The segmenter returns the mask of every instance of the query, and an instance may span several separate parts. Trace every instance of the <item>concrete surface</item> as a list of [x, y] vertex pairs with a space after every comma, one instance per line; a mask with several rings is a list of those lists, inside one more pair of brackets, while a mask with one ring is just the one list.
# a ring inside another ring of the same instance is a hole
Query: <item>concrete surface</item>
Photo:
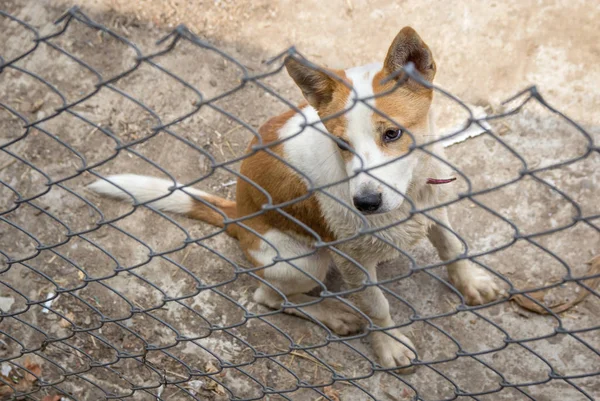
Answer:
[[[154, 42], [176, 24], [183, 23], [258, 73], [266, 68], [261, 62], [293, 44], [312, 60], [335, 68], [382, 59], [394, 34], [404, 25], [413, 25], [432, 48], [438, 64], [436, 83], [470, 104], [480, 106], [493, 114], [511, 109], [499, 103], [534, 83], [548, 102], [583, 125], [597, 145], [600, 140], [600, 66], [600, 48], [595, 27], [600, 11], [592, 2], [443, 2], [429, 1], [251, 2], [94, 0], [77, 2], [88, 15], [134, 41], [145, 53], [157, 49]], [[229, 367], [217, 378], [239, 398], [260, 397], [260, 386], [245, 375], [251, 375], [268, 388], [294, 390], [298, 382], [288, 369], [313, 386], [330, 384], [333, 373], [303, 353], [253, 361], [254, 353], [286, 353], [290, 338], [302, 346], [326, 344], [326, 332], [310, 322], [281, 314], [244, 322], [244, 312], [232, 300], [254, 313], [269, 312], [250, 300], [256, 282], [210, 251], [217, 251], [241, 266], [248, 265], [235, 242], [221, 234], [181, 250], [186, 233], [157, 213], [142, 208], [111, 226], [69, 241], [57, 249], [68, 261], [46, 249], [34, 258], [0, 273], [0, 296], [11, 314], [28, 308], [25, 297], [43, 302], [59, 286], [73, 289], [91, 279], [110, 277], [53, 300], [51, 308], [85, 328], [100, 326], [100, 315], [123, 321], [108, 323], [93, 331], [99, 338], [80, 332], [64, 342], [107, 364], [116, 358], [116, 351], [102, 342], [101, 337], [125, 353], [140, 354], [145, 341], [159, 347], [175, 344], [177, 335], [198, 339], [148, 353], [145, 359], [171, 380], [188, 377], [178, 358], [197, 372], [210, 371], [209, 362], [220, 365], [211, 352], [230, 364], [249, 364], [237, 370]], [[372, 372], [371, 364], [352, 348], [372, 358], [366, 339], [325, 345], [310, 351], [346, 377], [367, 377], [332, 387], [341, 400], [411, 400], [417, 395], [422, 400], [586, 400], [600, 398], [600, 298], [592, 296], [557, 319], [529, 313], [508, 302], [471, 312], [455, 312], [459, 299], [434, 276], [421, 272], [386, 286], [397, 323], [409, 323], [412, 311], [390, 293], [401, 295], [428, 322], [416, 321], [405, 330], [414, 341], [422, 361], [435, 362], [407, 377]], [[494, 249], [510, 242], [516, 233], [502, 217], [515, 223], [523, 235], [569, 225], [577, 209], [545, 183], [553, 184], [577, 203], [583, 216], [597, 216], [600, 191], [599, 152], [583, 160], [530, 177], [474, 199], [497, 212], [496, 216], [466, 199], [449, 207], [451, 220], [474, 254]], [[447, 148], [447, 159], [470, 179], [474, 190], [489, 188], [517, 178], [523, 165], [504, 145], [514, 148], [534, 169], [584, 155], [588, 145], [585, 137], [566, 121], [532, 101], [519, 113], [490, 123], [504, 144], [486, 134]], [[515, 288], [522, 289], [554, 283], [566, 275], [565, 261], [575, 278], [586, 274], [586, 262], [600, 250], [599, 219], [552, 233], [479, 258]], [[185, 183], [209, 173], [210, 161], [188, 145], [162, 132], [96, 169], [101, 174], [128, 172], [162, 176], [162, 172], [144, 161], [145, 156]], [[203, 376], [190, 383], [158, 389], [161, 376], [130, 358], [111, 365], [112, 370], [95, 367], [83, 375], [99, 386], [125, 397], [132, 383], [157, 388], [135, 394], [134, 399], [193, 399], [227, 399]], [[175, 50], [155, 61], [211, 97], [237, 85], [240, 70], [216, 54], [182, 42]], [[146, 65], [115, 83], [115, 87], [137, 98], [167, 122], [194, 110], [195, 94], [171, 78]], [[208, 152], [219, 162], [241, 155], [251, 134], [216, 110], [206, 109], [171, 127], [175, 133]], [[105, 87], [73, 110], [110, 130], [124, 142], [146, 137], [157, 122], [149, 112]], [[107, 36], [74, 23], [66, 34], [54, 40], [108, 77], [133, 66], [135, 52]], [[96, 77], [43, 44], [19, 65], [46, 78], [71, 100], [93, 90]], [[36, 305], [16, 318], [3, 318], [0, 329], [21, 341], [21, 346], [4, 334], [0, 357], [18, 356], [21, 349], [41, 347], [45, 337], [23, 321], [57, 337], [71, 335], [70, 325]], [[38, 82], [12, 69], [0, 74], [0, 99], [31, 119], [42, 118], [60, 105], [59, 98]], [[55, 179], [72, 176], [81, 163], [75, 154], [37, 129], [9, 148]], [[85, 156], [89, 165], [114, 154], [114, 141], [65, 112], [41, 126]], [[56, 187], [31, 203], [65, 222], [73, 233], [94, 226], [100, 214], [64, 189]], [[255, 127], [286, 107], [253, 84], [219, 101], [217, 105]], [[4, 216], [48, 245], [65, 241], [66, 228], [28, 204]], [[57, 29], [51, 24], [72, 2], [8, 0], [1, 7], [47, 33]], [[0, 179], [27, 197], [46, 191], [44, 176], [6, 154], [0, 154]], [[132, 206], [93, 196], [82, 188], [94, 178], [88, 173], [65, 181], [65, 186], [94, 202], [107, 220], [129, 213]], [[14, 259], [35, 255], [35, 241], [4, 222], [0, 227], [0, 249]], [[63, 344], [49, 344], [42, 353], [70, 371], [89, 369], [86, 355]], [[0, 53], [6, 59], [31, 43], [31, 38], [15, 25], [2, 20]], [[233, 175], [220, 168], [195, 186], [232, 199], [234, 192]], [[438, 126], [445, 131], [466, 118], [456, 103], [437, 96]], [[84, 380], [72, 378], [57, 386], [81, 400], [101, 400], [107, 395]], [[297, 102], [301, 95], [282, 72], [264, 80], [285, 97]], [[21, 135], [20, 122], [0, 108], [2, 143]], [[215, 232], [213, 228], [169, 214], [194, 239]], [[382, 280], [409, 273], [409, 261], [402, 259], [381, 267]], [[434, 250], [423, 242], [410, 252], [421, 266], [437, 262]], [[60, 380], [60, 369], [39, 357], [45, 381]], [[304, 388], [285, 395], [291, 400], [317, 400], [321, 394]], [[161, 307], [164, 297], [183, 297], [149, 313], [128, 318], [130, 309]], [[486, 395], [459, 396], [452, 382], [468, 393], [493, 392], [504, 382], [522, 385]], [[14, 205], [14, 194], [5, 187], [0, 192], [2, 211]], [[545, 338], [509, 345], [496, 352], [483, 352], [503, 346], [507, 335], [514, 340]], [[549, 365], [557, 372], [574, 379], [548, 381]], [[459, 345], [463, 352], [482, 352], [480, 356], [455, 358]], [[218, 286], [193, 296], [199, 284]], [[548, 294], [548, 303], [564, 295], [559, 291]], [[148, 259], [149, 248], [166, 256]], [[117, 264], [131, 270], [113, 275]], [[555, 334], [558, 326], [577, 334]], [[233, 328], [210, 333], [210, 326]], [[442, 268], [429, 271], [445, 279]], [[464, 179], [456, 184], [461, 191], [467, 189]], [[540, 246], [552, 251], [557, 257], [550, 257]]]

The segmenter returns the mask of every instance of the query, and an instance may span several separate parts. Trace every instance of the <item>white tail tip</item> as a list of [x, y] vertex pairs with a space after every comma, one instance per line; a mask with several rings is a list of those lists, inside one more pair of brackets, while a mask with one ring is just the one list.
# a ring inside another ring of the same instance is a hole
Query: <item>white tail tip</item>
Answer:
[[[170, 195], [148, 204], [160, 210], [168, 211], [176, 213], [185, 214], [191, 211], [194, 201], [194, 199], [186, 193], [199, 197], [203, 197], [207, 195], [205, 192], [188, 187], [183, 188], [183, 190], [177, 189], [170, 191], [169, 188], [173, 189], [174, 185], [173, 181], [153, 177], [130, 174], [124, 174], [110, 176], [90, 184], [87, 188], [97, 193], [120, 199], [133, 201], [132, 195], [138, 203], [143, 203], [156, 199], [171, 193]], [[182, 187], [182, 184], [177, 182], [176, 187]], [[122, 187], [125, 191], [121, 190]], [[183, 192], [184, 189], [187, 193]]]

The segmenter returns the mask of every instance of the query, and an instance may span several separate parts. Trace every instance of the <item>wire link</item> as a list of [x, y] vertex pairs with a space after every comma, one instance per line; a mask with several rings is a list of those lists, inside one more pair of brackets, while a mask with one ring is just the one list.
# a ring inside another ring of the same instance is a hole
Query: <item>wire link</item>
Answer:
[[[531, 294], [573, 283], [590, 293], [590, 299], [600, 299], [600, 294], [585, 283], [600, 274], [582, 276], [573, 272], [573, 266], [545, 244], [547, 236], [584, 226], [596, 236], [600, 233], [599, 214], [585, 215], [579, 202], [543, 174], [585, 160], [597, 160], [600, 149], [586, 129], [547, 103], [535, 86], [524, 90], [506, 101], [505, 111], [478, 119], [463, 101], [420, 77], [413, 64], [396, 73], [427, 87], [464, 110], [468, 122], [477, 125], [520, 165], [517, 178], [479, 190], [464, 171], [431, 151], [431, 146], [465, 132], [463, 128], [446, 136], [412, 146], [411, 152], [423, 152], [452, 169], [466, 184], [466, 190], [447, 203], [420, 209], [402, 194], [412, 207], [408, 218], [385, 227], [370, 227], [363, 216], [339, 199], [365, 226], [355, 235], [329, 242], [284, 209], [318, 192], [333, 198], [329, 190], [334, 184], [319, 186], [273, 151], [274, 146], [291, 138], [263, 144], [255, 127], [226, 109], [222, 102], [250, 85], [293, 110], [298, 108], [269, 85], [267, 79], [282, 72], [284, 57], [293, 57], [312, 68], [320, 69], [292, 47], [267, 61], [268, 72], [255, 73], [232, 56], [180, 25], [156, 42], [163, 49], [145, 55], [136, 44], [73, 7], [56, 20], [56, 32], [44, 36], [23, 20], [0, 9], [0, 18], [17, 23], [19, 35], [31, 35], [31, 43], [18, 54], [0, 58], [0, 80], [8, 79], [9, 72], [28, 77], [60, 100], [57, 108], [34, 120], [19, 112], [12, 97], [0, 98], [0, 109], [9, 121], [17, 121], [23, 131], [0, 144], [5, 157], [43, 178], [44, 185], [37, 193], [19, 190], [26, 178], [0, 176], [4, 193], [10, 193], [11, 201], [2, 203], [0, 222], [4, 236], [14, 232], [14, 246], [0, 251], [4, 260], [0, 274], [0, 294], [7, 292], [24, 300], [0, 314], [1, 367], [0, 392], [10, 387], [13, 399], [42, 399], [45, 394], [56, 394], [72, 400], [110, 399], [203, 400], [209, 399], [252, 400], [267, 399], [340, 401], [349, 399], [380, 400], [536, 400], [536, 389], [544, 385], [590, 401], [600, 396], [599, 325], [575, 329]], [[115, 217], [107, 214], [72, 185], [80, 177], [106, 179], [100, 171], [123, 154], [150, 165], [173, 182], [170, 192], [181, 191], [224, 216], [226, 228], [202, 232], [188, 228], [179, 220], [154, 208], [149, 202], [135, 201], [131, 210]], [[435, 211], [466, 200], [512, 229], [511, 241], [479, 253], [469, 250], [467, 241], [447, 226], [467, 250], [452, 261], [425, 264], [388, 241], [381, 233], [418, 215], [443, 226], [435, 217]], [[362, 345], [368, 334], [385, 331], [344, 298], [372, 286], [379, 286], [388, 298], [408, 311], [408, 318], [395, 328], [411, 328], [419, 324], [431, 333], [429, 341], [445, 341], [457, 351], [438, 356], [425, 354], [413, 361], [434, 387], [444, 388], [444, 398], [437, 398], [411, 378], [382, 367]], [[367, 269], [335, 246], [369, 235], [396, 249], [409, 265], [408, 272], [375, 281], [369, 279], [359, 288], [333, 290], [298, 266], [298, 260], [327, 248], [356, 265], [368, 277]], [[531, 338], [513, 338], [513, 331], [487, 312], [509, 303], [507, 296], [487, 305], [467, 306], [463, 297], [436, 269], [457, 260], [471, 260], [508, 286], [508, 296], [521, 295], [547, 312], [549, 321]], [[575, 130], [587, 146], [579, 155], [541, 167], [534, 166], [488, 124], [512, 117], [534, 102]], [[519, 224], [486, 204], [484, 197], [529, 178], [571, 206], [573, 212], [571, 222], [534, 232], [519, 228]], [[340, 338], [307, 314], [326, 335], [314, 344], [303, 343], [300, 335], [288, 329], [286, 321], [276, 319], [285, 309], [309, 306], [327, 299], [338, 299], [370, 323], [362, 333]], [[227, 60], [239, 74], [238, 84], [212, 97], [160, 64], [160, 57], [180, 51], [182, 45], [200, 48]], [[222, 161], [204, 147], [178, 133], [178, 124], [187, 122], [207, 109], [233, 122], [258, 140], [245, 154]], [[565, 273], [559, 282], [522, 290], [485, 261], [485, 257], [503, 252], [519, 243], [527, 243], [561, 266]], [[223, 172], [255, 187], [268, 201], [260, 212], [233, 219], [193, 193], [190, 186], [207, 182], [215, 172]], [[167, 120], [143, 100], [121, 89], [120, 84], [145, 67], [172, 80], [194, 95], [193, 108]], [[283, 163], [309, 183], [307, 194], [278, 205], [269, 193], [237, 170], [237, 163], [258, 152], [264, 152]], [[129, 64], [108, 76], [57, 42], [77, 24], [109, 36], [133, 53]], [[93, 121], [79, 106], [102, 93], [125, 99], [147, 114], [151, 126], [146, 136], [126, 141], [107, 127]], [[313, 236], [317, 245], [312, 253], [285, 258], [274, 244], [247, 225], [246, 221], [266, 212], [278, 213]], [[160, 135], [183, 143], [209, 163], [206, 173], [180, 185], [170, 171], [151, 158], [139, 147]], [[24, 62], [43, 50], [57, 53], [94, 77], [94, 87], [71, 98], [53, 81], [24, 67]], [[244, 228], [264, 240], [276, 253], [271, 265], [253, 268], [215, 249], [211, 242], [233, 224]], [[414, 297], [397, 294], [390, 286], [412, 279], [421, 273], [459, 299], [461, 303], [448, 310], [427, 314], [411, 301]], [[277, 263], [287, 263], [318, 283], [319, 298], [297, 305], [261, 276], [261, 271]], [[93, 162], [48, 124], [66, 116], [111, 140], [111, 153]], [[557, 366], [535, 343], [561, 335], [595, 357], [595, 363], [573, 373]], [[174, 227], [182, 238], [174, 249], [156, 249], [125, 222], [140, 209], [151, 211], [151, 218]], [[79, 161], [69, 174], [58, 178], [48, 168], [19, 153], [20, 144], [44, 139]], [[97, 219], [86, 227], [76, 227], [55, 210], [41, 207], [39, 201], [53, 191], [64, 191], [86, 206]], [[496, 330], [502, 342], [480, 348], [465, 344], [444, 320], [466, 315]], [[284, 300], [280, 310], [256, 309], [229, 292], [230, 286], [241, 282], [244, 286], [259, 282], [276, 291]], [[178, 255], [201, 251], [232, 270], [227, 280], [215, 282], [192, 271]], [[496, 364], [494, 359], [508, 350], [535, 362], [540, 374], [520, 377]], [[141, 271], [157, 264], [168, 267], [187, 286], [185, 293], [162, 288]], [[206, 316], [189, 301], [208, 295], [231, 307], [233, 317], [216, 320]], [[114, 283], [125, 276], [162, 300], [158, 304], [142, 305]], [[143, 261], [130, 264], [105, 243], [103, 235], [121, 239], [146, 255]], [[58, 225], [60, 234], [41, 238], [17, 217], [18, 212]], [[98, 255], [95, 275], [64, 247], [74, 243]], [[177, 310], [199, 328], [191, 335], [165, 317], [165, 310]], [[41, 265], [47, 256], [74, 272], [78, 279], [49, 274]], [[481, 388], [471, 388], [468, 381], [457, 379], [456, 368], [472, 376], [484, 371], [488, 382]], [[262, 327], [288, 345], [273, 348], [270, 338], [249, 338], [251, 325]], [[36, 378], [34, 386], [19, 386], [25, 379], [6, 376], [4, 367], [18, 369]], [[28, 282], [13, 280], [21, 272], [50, 289], [41, 295], [30, 291]], [[340, 367], [327, 353], [333, 348], [354, 363], [355, 369]], [[186, 347], [198, 350], [212, 364], [198, 367], [198, 358], [186, 358]], [[105, 303], [123, 304], [128, 313], [116, 316], [105, 311]], [[397, 387], [384, 391], [371, 378], [382, 375]], [[128, 349], [114, 342], [116, 333], [139, 346]], [[42, 321], [49, 316], [66, 330], [48, 330]], [[57, 305], [59, 298], [68, 299], [79, 316]], [[310, 378], [300, 363], [309, 363], [318, 374]], [[219, 348], [224, 338], [236, 345], [236, 351]], [[304, 125], [337, 140], [315, 124], [305, 120]], [[25, 360], [37, 360], [43, 369], [40, 375]], [[374, 178], [370, 171], [382, 165], [357, 170]], [[368, 98], [355, 102], [373, 108]], [[141, 323], [157, 331], [137, 329]], [[267, 377], [277, 370], [277, 380]], [[392, 120], [376, 108], [374, 112]]]

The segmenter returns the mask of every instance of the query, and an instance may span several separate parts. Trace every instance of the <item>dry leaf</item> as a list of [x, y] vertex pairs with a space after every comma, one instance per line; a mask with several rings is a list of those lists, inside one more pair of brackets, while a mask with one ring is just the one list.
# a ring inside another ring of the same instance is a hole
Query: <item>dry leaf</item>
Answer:
[[[25, 392], [30, 392], [34, 389], [37, 378], [33, 375], [40, 376], [41, 374], [41, 368], [38, 364], [32, 363], [27, 357], [24, 363], [24, 367], [32, 373], [17, 368], [12, 365], [10, 371], [1, 373], [2, 379], [6, 382], [0, 382], [0, 396], [5, 396], [12, 395], [16, 392], [24, 393]], [[10, 386], [4, 383], [10, 383]]]
[[[513, 295], [512, 300], [525, 309], [544, 315], [549, 314], [549, 310], [557, 314], [567, 310], [583, 301], [590, 293], [587, 289], [577, 286], [577, 288], [580, 288], [580, 292], [570, 301], [564, 301], [545, 308], [541, 306], [544, 305], [544, 299], [548, 294], [548, 290], [544, 291], [538, 291], [527, 294], [532, 298], [539, 302], [541, 305], [538, 304], [521, 294]], [[596, 275], [600, 273], [600, 254], [587, 263], [590, 267], [586, 275], [591, 276]], [[600, 277], [586, 280], [582, 280], [589, 288], [594, 289], [600, 285]]]
[[219, 383], [213, 391], [218, 395], [220, 395], [222, 396], [226, 394], [225, 389]]
[[324, 387], [324, 394], [332, 401], [341, 401], [339, 391], [335, 389], [331, 386], [326, 386], [328, 387]]
[[70, 324], [69, 320], [72, 321], [74, 320], [75, 316], [73, 312], [69, 312], [66, 314], [66, 318], [70, 320], [62, 319], [59, 323], [60, 327], [65, 328], [71, 327], [71, 322]]
[[[224, 395], [226, 394], [224, 389], [219, 383], [214, 380], [209, 376], [204, 386], [205, 391], [206, 390], [212, 391], [219, 395]], [[205, 366], [205, 373], [214, 373], [219, 372], [219, 368], [217, 368], [210, 360]]]
[[38, 376], [38, 377], [42, 375], [42, 368], [36, 363], [30, 362], [32, 361], [28, 359], [30, 358], [25, 358], [25, 369], [27, 369], [32, 373], [30, 373], [26, 371], [25, 374], [25, 380], [26, 380], [32, 383], [36, 381], [38, 379], [34, 376]]
[[31, 105], [30, 112], [33, 113], [34, 113], [40, 110], [44, 104], [45, 103], [43, 99], [38, 99]]
[[206, 373], [214, 373], [219, 371], [219, 369], [214, 365], [212, 361], [210, 361], [205, 365], [205, 369], [204, 369]]

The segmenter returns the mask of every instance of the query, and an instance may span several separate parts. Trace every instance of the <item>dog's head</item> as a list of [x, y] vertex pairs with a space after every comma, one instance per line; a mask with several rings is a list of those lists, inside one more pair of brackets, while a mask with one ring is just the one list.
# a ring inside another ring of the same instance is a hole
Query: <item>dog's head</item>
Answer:
[[[343, 70], [329, 70], [322, 68], [315, 68], [293, 57], [287, 59], [285, 65], [290, 75], [302, 91], [309, 104], [316, 109], [329, 133], [333, 135], [349, 176], [354, 178], [349, 181], [350, 192], [355, 207], [364, 214], [385, 213], [395, 210], [401, 205], [419, 160], [411, 148], [413, 140], [428, 133], [428, 114], [433, 95], [432, 90], [411, 79], [407, 79], [401, 68], [411, 61], [421, 76], [431, 83], [437, 70], [431, 51], [412, 28], [406, 26], [398, 34], [391, 45], [383, 63]], [[382, 82], [392, 74], [397, 75], [394, 79]], [[366, 172], [355, 173], [366, 169]]]

